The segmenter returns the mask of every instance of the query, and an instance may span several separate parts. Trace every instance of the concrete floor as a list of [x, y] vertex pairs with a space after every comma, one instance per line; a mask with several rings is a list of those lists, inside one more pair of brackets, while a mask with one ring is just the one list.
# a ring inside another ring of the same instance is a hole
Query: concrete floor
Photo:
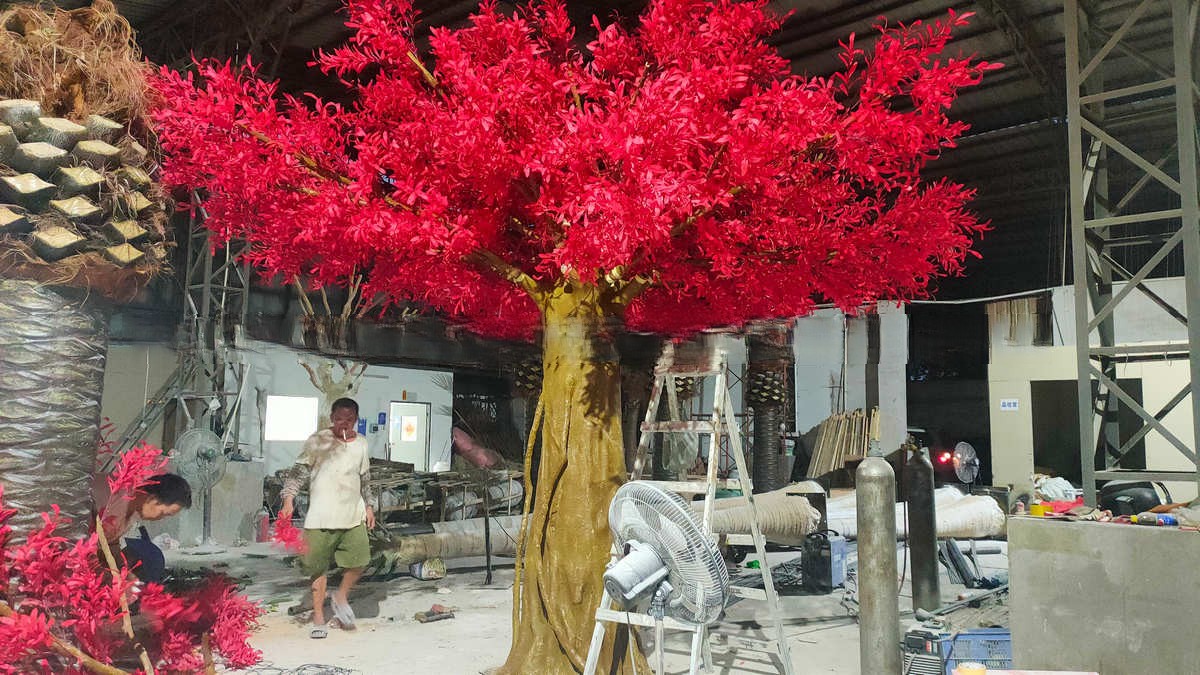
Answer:
[[[363, 582], [351, 598], [360, 625], [356, 631], [331, 630], [327, 640], [311, 640], [303, 621], [307, 614], [289, 615], [288, 609], [300, 604], [307, 594], [307, 585], [280, 553], [260, 544], [205, 556], [194, 556], [182, 551], [168, 552], [168, 564], [180, 567], [211, 567], [232, 575], [252, 578], [246, 592], [268, 610], [252, 643], [263, 652], [264, 663], [284, 670], [312, 664], [344, 667], [365, 675], [397, 675], [435, 673], [451, 675], [481, 673], [504, 662], [510, 641], [513, 574], [510, 563], [495, 570], [492, 584], [485, 586], [481, 559], [455, 561], [446, 580], [420, 581], [407, 577]], [[859, 673], [858, 625], [841, 604], [843, 593], [840, 589], [829, 595], [789, 595], [781, 598], [792, 661], [797, 673]], [[744, 601], [731, 602], [718, 631], [766, 640], [766, 614], [761, 603]], [[714, 647], [715, 673], [776, 674], [777, 668], [767, 655], [746, 651], [724, 654]], [[686, 673], [688, 662], [689, 634], [667, 634], [666, 647], [668, 673]], [[416, 623], [412, 615], [437, 603], [456, 609], [456, 618], [427, 624]], [[984, 576], [1007, 570], [1006, 555], [981, 556]], [[902, 586], [900, 602], [902, 630], [912, 622], [908, 582]], [[943, 571], [941, 587], [944, 600], [951, 601], [964, 591], [963, 586], [950, 584]], [[770, 553], [772, 565], [794, 558], [795, 553]]]

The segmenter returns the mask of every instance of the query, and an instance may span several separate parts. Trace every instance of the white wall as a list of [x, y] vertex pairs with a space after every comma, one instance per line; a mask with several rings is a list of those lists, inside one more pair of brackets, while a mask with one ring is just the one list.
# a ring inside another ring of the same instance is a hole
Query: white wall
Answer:
[[[990, 338], [989, 391], [994, 483], [1028, 490], [1033, 469], [1033, 444], [1032, 413], [1029, 406], [1031, 381], [1077, 380], [1073, 286], [1053, 289], [1054, 339], [1053, 346], [1032, 346], [1035, 321], [1032, 304], [1012, 301], [988, 305]], [[1136, 289], [1121, 302], [1113, 321], [1117, 344], [1158, 343], [1187, 340], [1186, 329]], [[1155, 413], [1189, 381], [1189, 369], [1186, 360], [1118, 364], [1118, 379], [1141, 378], [1144, 408]], [[1162, 470], [1195, 468], [1164, 438], [1155, 431], [1146, 437], [1147, 468]], [[1193, 436], [1190, 401], [1186, 400], [1164, 419], [1162, 424], [1192, 449], [1196, 447]], [[1146, 286], [1177, 307], [1183, 307], [1184, 290], [1181, 278], [1150, 280]], [[1173, 497], [1180, 501], [1196, 497], [1196, 483], [1169, 483]], [[1017, 411], [1000, 410], [1001, 399], [1017, 399]], [[1091, 343], [1098, 346], [1099, 338], [1093, 333]], [[1124, 285], [1116, 284], [1114, 294]]]
[[[366, 418], [368, 423], [367, 439], [372, 457], [386, 458], [387, 427], [372, 433], [370, 425], [376, 424], [379, 412], [387, 413], [389, 401], [405, 401], [431, 403], [430, 454], [431, 464], [450, 460], [450, 435], [452, 420], [452, 374], [442, 372], [370, 365], [365, 371], [357, 393], [353, 397], [360, 406], [360, 418]], [[299, 454], [302, 445], [300, 441], [266, 441], [259, 453], [260, 421], [255, 402], [257, 388], [264, 388], [269, 395], [320, 397], [320, 393], [313, 385], [299, 360], [302, 355], [311, 360], [313, 356], [272, 343], [248, 341], [237, 353], [246, 368], [245, 398], [241, 412], [241, 440], [254, 456], [264, 458], [267, 475], [290, 466]], [[334, 368], [335, 380], [340, 374], [340, 368]]]
[[[845, 323], [845, 410], [865, 408], [867, 399], [868, 322], [865, 316], [848, 318], [838, 309], [823, 309], [795, 321], [793, 351], [795, 359], [796, 397], [796, 430], [802, 434], [837, 411], [843, 361], [843, 319]], [[888, 302], [877, 305], [880, 327], [880, 348], [878, 372], [881, 448], [885, 453], [898, 448], [903, 441], [907, 426], [906, 370], [908, 355], [908, 319], [903, 309]]]
[[[178, 359], [175, 350], [163, 344], [146, 343], [142, 344], [110, 344], [105, 365], [104, 384], [100, 413], [115, 426], [111, 436], [116, 439], [141, 412], [147, 400], [157, 391], [176, 368]], [[162, 425], [161, 420], [146, 433], [146, 439], [157, 445], [162, 444]]]
[[[226, 476], [213, 489], [213, 537], [221, 545], [253, 537], [251, 517], [262, 502], [262, 477], [291, 465], [299, 453], [302, 442], [271, 442], [260, 444], [260, 422], [256, 402], [256, 386], [273, 395], [321, 397], [298, 360], [301, 352], [268, 342], [248, 341], [230, 355], [231, 368], [243, 363], [246, 369], [245, 393], [239, 415], [241, 450], [252, 462], [231, 462]], [[382, 366], [368, 366], [355, 398], [360, 406], [360, 417], [366, 417], [369, 425], [377, 421], [378, 413], [387, 411], [390, 400], [402, 400], [431, 403], [430, 463], [450, 460], [450, 430], [452, 418], [452, 374]], [[114, 344], [109, 347], [101, 415], [112, 419], [118, 436], [141, 411], [147, 396], [154, 394], [177, 365], [176, 351], [160, 344]], [[165, 531], [186, 545], [194, 545], [201, 533], [201, 508], [198, 494], [193, 508], [179, 517], [149, 527], [152, 535]], [[372, 434], [368, 425], [368, 443], [372, 456], [385, 457], [386, 426]], [[147, 440], [162, 446], [161, 422], [147, 434]]]

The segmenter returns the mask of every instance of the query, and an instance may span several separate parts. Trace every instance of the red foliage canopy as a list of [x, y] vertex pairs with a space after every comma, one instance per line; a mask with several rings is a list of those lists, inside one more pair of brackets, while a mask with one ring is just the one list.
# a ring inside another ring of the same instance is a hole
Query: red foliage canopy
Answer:
[[882, 26], [869, 52], [845, 42], [842, 71], [830, 78], [799, 77], [765, 40], [782, 22], [768, 13], [765, 0], [653, 0], [635, 29], [596, 23], [597, 38], [580, 49], [562, 0], [538, 0], [510, 17], [488, 0], [465, 28], [432, 30], [429, 68], [416, 53], [412, 0], [348, 0], [348, 26], [357, 31], [345, 46], [317, 56], [316, 66], [339, 77], [353, 93], [349, 106], [282, 96], [251, 67], [204, 61], [193, 74], [162, 70], [157, 81], [163, 102], [155, 117], [167, 155], [165, 181], [206, 190], [210, 226], [223, 235], [251, 240], [253, 261], [272, 272], [311, 276], [317, 284], [342, 283], [355, 273], [367, 274], [366, 293], [419, 300], [487, 335], [528, 337], [539, 324], [538, 308], [516, 280], [548, 288], [564, 282], [617, 285], [635, 280], [638, 292], [625, 314], [631, 328], [674, 334], [761, 318], [803, 315], [821, 300], [852, 308], [877, 299], [919, 296], [933, 276], [956, 273], [982, 225], [964, 208], [973, 191], [951, 182], [923, 182], [918, 173], [967, 128], [946, 115], [960, 88], [975, 84], [995, 63], [941, 56], [955, 28], [965, 24], [969, 14], [899, 27]]

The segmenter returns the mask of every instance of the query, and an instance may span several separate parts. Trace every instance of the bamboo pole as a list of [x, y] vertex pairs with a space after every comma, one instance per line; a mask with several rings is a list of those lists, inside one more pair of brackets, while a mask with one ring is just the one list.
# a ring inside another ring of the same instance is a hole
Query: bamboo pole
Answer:
[[[154, 675], [155, 672], [151, 661], [143, 645], [136, 638], [133, 630], [129, 608], [124, 592], [120, 592], [117, 597], [122, 611], [122, 624], [125, 634], [131, 641], [139, 656], [144, 672], [148, 675]], [[96, 529], [98, 542], [108, 567], [113, 576], [113, 583], [117, 584], [120, 575], [115, 558], [108, 543], [102, 521], [101, 516], [97, 514], [96, 521]]]

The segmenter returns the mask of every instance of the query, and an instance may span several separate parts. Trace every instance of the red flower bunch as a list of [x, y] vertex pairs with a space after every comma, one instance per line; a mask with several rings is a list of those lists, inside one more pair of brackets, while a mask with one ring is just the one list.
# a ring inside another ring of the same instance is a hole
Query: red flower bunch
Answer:
[[307, 545], [303, 538], [302, 530], [296, 527], [290, 519], [284, 519], [280, 518], [275, 523], [271, 542], [287, 551], [299, 554], [303, 554], [307, 552]]
[[973, 190], [949, 181], [923, 182], [920, 171], [967, 129], [947, 116], [959, 89], [976, 84], [993, 65], [971, 57], [943, 57], [953, 30], [967, 24], [969, 13], [899, 26], [882, 25], [870, 51], [845, 42], [842, 71], [828, 78], [797, 76], [767, 40], [782, 24], [762, 0], [652, 0], [636, 27], [596, 22], [597, 38], [580, 51], [563, 0], [536, 0], [513, 14], [485, 1], [465, 27], [432, 30], [427, 58], [416, 49], [412, 0], [346, 0], [352, 36], [344, 47], [317, 56], [316, 65], [350, 89], [347, 104], [283, 96], [251, 66], [206, 61], [184, 74], [162, 69], [155, 84], [163, 102], [154, 116], [167, 157], [162, 176], [169, 183], [203, 189], [209, 226], [222, 236], [248, 239], [251, 260], [269, 272], [310, 278], [318, 287], [365, 274], [367, 297], [420, 301], [484, 334], [529, 337], [540, 323], [532, 292], [576, 283], [611, 289], [631, 328], [675, 334], [762, 318], [800, 316], [826, 300], [852, 310], [872, 300], [919, 297], [934, 276], [958, 273], [974, 237], [986, 228], [965, 208]]
[[[57, 510], [43, 515], [43, 526], [20, 543], [12, 542], [7, 522], [16, 512], [3, 506], [3, 489], [0, 485], [0, 673], [78, 673], [89, 672], [74, 658], [64, 656], [59, 646], [70, 645], [97, 662], [107, 664], [134, 654], [122, 628], [122, 599], [128, 597], [135, 581], [129, 568], [121, 564], [114, 574], [103, 564], [97, 533], [76, 541], [57, 534], [64, 523]], [[154, 586], [142, 598], [157, 611], [170, 606], [172, 616], [187, 618], [161, 624], [167, 628], [142, 641], [158, 648], [149, 650], [152, 660], [165, 672], [195, 672], [203, 634], [211, 633], [215, 650], [234, 668], [256, 663], [259, 654], [248, 646], [247, 637], [261, 611], [227, 583], [213, 582], [195, 593], [175, 597]], [[108, 483], [115, 494], [132, 494], [153, 475], [160, 473], [166, 464], [159, 449], [145, 443], [123, 456]]]

